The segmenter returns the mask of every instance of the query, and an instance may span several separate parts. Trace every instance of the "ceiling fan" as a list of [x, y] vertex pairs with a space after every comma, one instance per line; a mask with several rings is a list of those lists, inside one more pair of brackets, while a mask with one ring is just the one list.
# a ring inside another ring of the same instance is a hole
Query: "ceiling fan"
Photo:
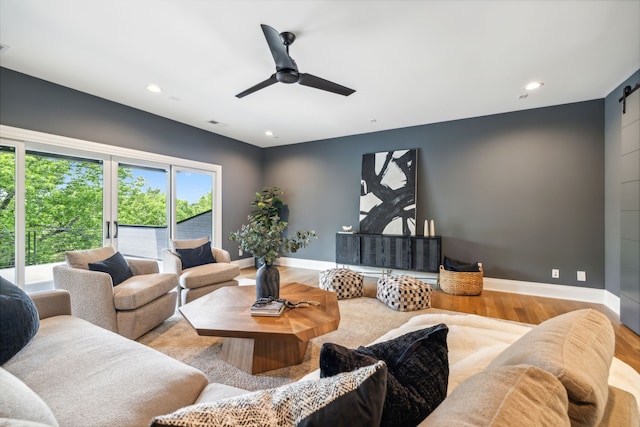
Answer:
[[299, 73], [296, 62], [289, 55], [289, 47], [295, 40], [295, 34], [288, 32], [277, 33], [279, 32], [268, 25], [260, 24], [270, 49], [276, 65], [276, 72], [267, 79], [236, 95], [237, 98], [241, 98], [278, 82], [283, 83], [298, 83], [302, 85], [338, 94], [348, 96], [356, 91], [338, 84], [307, 73]]

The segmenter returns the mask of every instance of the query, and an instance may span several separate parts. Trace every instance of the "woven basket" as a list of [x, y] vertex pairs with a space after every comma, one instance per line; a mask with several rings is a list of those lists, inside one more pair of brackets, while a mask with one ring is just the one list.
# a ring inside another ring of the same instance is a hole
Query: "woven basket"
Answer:
[[477, 295], [481, 294], [483, 287], [483, 270], [481, 265], [479, 272], [458, 272], [446, 270], [441, 264], [440, 268], [439, 279], [439, 287], [446, 293], [454, 295]]

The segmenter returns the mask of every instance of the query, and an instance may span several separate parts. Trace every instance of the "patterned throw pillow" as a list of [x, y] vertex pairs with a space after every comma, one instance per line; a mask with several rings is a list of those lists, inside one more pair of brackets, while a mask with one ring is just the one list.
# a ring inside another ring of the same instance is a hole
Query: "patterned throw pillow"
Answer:
[[320, 355], [320, 363], [321, 377], [327, 377], [352, 370], [379, 360], [385, 361], [388, 369], [387, 392], [383, 410], [381, 426], [415, 426], [423, 420], [446, 398], [449, 372], [448, 359], [448, 351], [446, 339], [448, 332], [447, 325], [440, 324], [432, 327], [408, 333], [392, 340], [353, 350], [336, 344], [323, 344]]
[[379, 362], [354, 371], [315, 381], [301, 381], [273, 389], [263, 390], [213, 402], [202, 403], [183, 408], [171, 414], [154, 418], [150, 426], [202, 426], [233, 427], [291, 426], [308, 427], [312, 426], [351, 427], [370, 427], [379, 425], [385, 396], [387, 373], [385, 362]]

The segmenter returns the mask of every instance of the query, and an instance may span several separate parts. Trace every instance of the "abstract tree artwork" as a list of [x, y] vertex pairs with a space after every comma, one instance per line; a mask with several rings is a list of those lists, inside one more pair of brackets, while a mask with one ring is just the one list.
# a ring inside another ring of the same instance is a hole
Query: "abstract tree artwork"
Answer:
[[360, 205], [360, 233], [370, 233], [415, 235], [416, 227], [416, 171], [417, 149], [363, 154]]

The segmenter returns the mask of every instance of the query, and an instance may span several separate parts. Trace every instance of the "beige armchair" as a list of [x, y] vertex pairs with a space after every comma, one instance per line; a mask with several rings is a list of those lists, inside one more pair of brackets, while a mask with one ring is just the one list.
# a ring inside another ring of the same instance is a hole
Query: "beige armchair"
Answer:
[[157, 326], [175, 313], [177, 294], [177, 275], [169, 273], [159, 273], [157, 261], [126, 258], [134, 276], [113, 287], [112, 277], [107, 273], [90, 270], [88, 264], [104, 260], [115, 254], [116, 250], [111, 245], [97, 249], [65, 252], [66, 264], [53, 267], [54, 288], [67, 290], [71, 296], [72, 315], [78, 317], [131, 339], [136, 339]]
[[198, 239], [180, 240], [171, 240], [171, 249], [163, 249], [163, 271], [177, 274], [179, 283], [179, 304], [185, 304], [222, 287], [238, 285], [237, 277], [241, 274], [239, 266], [231, 263], [230, 255], [228, 251], [218, 248], [210, 247], [216, 262], [205, 264], [183, 269], [182, 261], [176, 250], [181, 249], [193, 249], [209, 243], [208, 237]]

